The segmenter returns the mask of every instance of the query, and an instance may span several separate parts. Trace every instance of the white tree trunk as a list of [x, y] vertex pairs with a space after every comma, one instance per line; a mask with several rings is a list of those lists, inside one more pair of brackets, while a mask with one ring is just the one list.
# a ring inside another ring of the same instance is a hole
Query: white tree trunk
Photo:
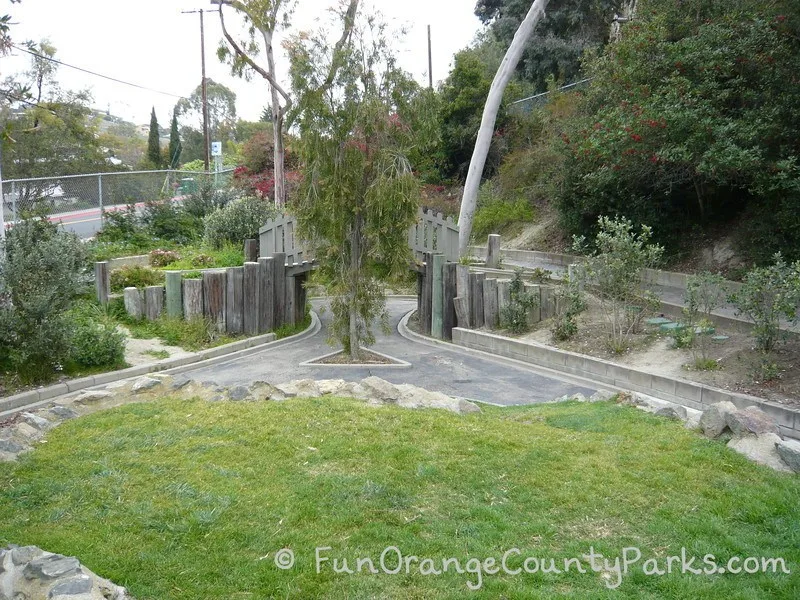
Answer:
[[[284, 154], [283, 133], [284, 116], [278, 91], [275, 86], [270, 83], [273, 127], [274, 153], [274, 193], [275, 205], [280, 208], [284, 206], [286, 201], [285, 186]], [[275, 78], [275, 64], [273, 46], [273, 33], [269, 31], [264, 34], [269, 73]]]
[[481, 123], [467, 176], [459, 217], [459, 256], [466, 256], [469, 243], [479, 188], [486, 160], [492, 139], [497, 115], [506, 86], [512, 77], [526, 45], [539, 21], [543, 16], [549, 0], [535, 0], [515, 34], [513, 39], [493, 80], [484, 109]]

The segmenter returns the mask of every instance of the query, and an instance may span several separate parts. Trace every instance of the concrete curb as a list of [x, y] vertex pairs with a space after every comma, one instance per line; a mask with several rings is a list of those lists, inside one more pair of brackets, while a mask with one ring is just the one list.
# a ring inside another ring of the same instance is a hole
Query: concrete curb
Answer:
[[623, 389], [635, 391], [701, 411], [713, 404], [725, 400], [730, 401], [740, 409], [749, 406], [756, 406], [775, 419], [783, 436], [800, 440], [800, 410], [794, 410], [761, 398], [710, 387], [685, 380], [670, 378], [635, 369], [586, 355], [564, 351], [540, 344], [520, 341], [489, 333], [459, 328], [453, 328], [453, 344], [467, 348], [514, 359], [522, 362], [545, 367], [558, 372], [574, 375], [616, 389]]
[[13, 413], [25, 408], [32, 408], [65, 394], [156, 372], [164, 372], [175, 374], [196, 368], [238, 358], [299, 341], [315, 335], [322, 327], [317, 316], [312, 310], [312, 322], [303, 332], [280, 340], [275, 340], [275, 333], [269, 333], [198, 352], [190, 356], [166, 360], [162, 362], [142, 365], [73, 380], [0, 399], [0, 417]]
[[[417, 310], [415, 309], [407, 313], [399, 322], [397, 328], [398, 332], [403, 338], [416, 343], [463, 353], [477, 355], [487, 358], [499, 363], [516, 367], [567, 383], [574, 385], [591, 389], [598, 389], [598, 382], [591, 379], [570, 374], [538, 364], [508, 356], [504, 356], [478, 348], [472, 348], [425, 336], [409, 329], [407, 323], [411, 316]], [[623, 391], [623, 388], [619, 388], [612, 385], [605, 385], [601, 388], [616, 392]], [[482, 402], [496, 406], [507, 406], [484, 401], [470, 400], [477, 402]]]
[[370, 352], [393, 362], [389, 364], [360, 363], [356, 364], [343, 364], [323, 363], [315, 362], [339, 354], [343, 350], [336, 350], [300, 363], [299, 366], [312, 367], [319, 367], [323, 368], [330, 367], [359, 368], [367, 368], [371, 369], [378, 368], [401, 369], [409, 369], [413, 366], [408, 362], [377, 351], [370, 348], [363, 348]]

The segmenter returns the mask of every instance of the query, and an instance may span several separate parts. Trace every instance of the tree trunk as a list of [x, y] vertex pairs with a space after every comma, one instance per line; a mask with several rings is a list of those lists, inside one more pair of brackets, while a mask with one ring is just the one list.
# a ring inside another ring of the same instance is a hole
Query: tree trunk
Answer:
[[[275, 86], [270, 83], [273, 128], [274, 150], [273, 156], [274, 162], [274, 193], [275, 205], [280, 208], [284, 206], [286, 201], [285, 188], [284, 155], [283, 131], [284, 119], [283, 109], [281, 105], [278, 91]], [[273, 46], [273, 31], [265, 31], [264, 36], [269, 73], [275, 78], [275, 64]]]
[[536, 26], [543, 16], [549, 0], [535, 0], [515, 34], [492, 83], [484, 109], [481, 124], [469, 168], [459, 215], [459, 256], [466, 256], [478, 194], [484, 167], [493, 136], [496, 119], [505, 88], [512, 77], [526, 45]]
[[354, 362], [359, 360], [359, 355], [360, 343], [358, 331], [358, 311], [357, 300], [359, 288], [361, 267], [360, 263], [361, 243], [361, 215], [359, 211], [355, 217], [351, 236], [351, 263], [350, 267], [351, 287], [350, 309], [349, 307], [350, 352], [351, 358]]

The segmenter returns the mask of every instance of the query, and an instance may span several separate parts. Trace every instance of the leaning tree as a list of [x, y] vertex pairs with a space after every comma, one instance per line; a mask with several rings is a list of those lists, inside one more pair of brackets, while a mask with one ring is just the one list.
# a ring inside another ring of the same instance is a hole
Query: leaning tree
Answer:
[[300, 134], [303, 183], [295, 208], [301, 233], [317, 247], [318, 273], [332, 295], [332, 336], [357, 361], [361, 347], [375, 342], [370, 324], [379, 316], [386, 325], [385, 298], [382, 281], [406, 272], [411, 257], [407, 242], [407, 230], [415, 218], [419, 200], [419, 187], [406, 156], [412, 145], [412, 129], [401, 119], [392, 100], [393, 92], [408, 85], [409, 77], [398, 69], [386, 43], [387, 29], [375, 15], [358, 15], [358, 0], [353, 0], [337, 14], [343, 33], [333, 45], [323, 33], [318, 38], [303, 34], [293, 37], [289, 45], [292, 85], [297, 100], [296, 121]]
[[505, 88], [513, 76], [517, 65], [537, 24], [543, 17], [549, 0], [535, 0], [531, 5], [525, 18], [519, 26], [494, 78], [487, 97], [479, 130], [468, 172], [459, 215], [459, 254], [465, 257], [468, 247], [481, 179], [494, 132], [495, 123]]

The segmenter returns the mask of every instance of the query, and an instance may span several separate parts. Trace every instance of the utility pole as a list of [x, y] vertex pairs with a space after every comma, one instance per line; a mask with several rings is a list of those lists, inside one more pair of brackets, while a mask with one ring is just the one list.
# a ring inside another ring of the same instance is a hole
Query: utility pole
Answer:
[[429, 88], [433, 89], [432, 61], [432, 56], [431, 33], [431, 26], [429, 25], [427, 26], [428, 42], [428, 61], [429, 83]]
[[208, 124], [207, 78], [206, 77], [205, 51], [204, 32], [204, 9], [200, 9], [189, 11], [182, 11], [183, 14], [190, 14], [199, 13], [200, 17], [201, 49], [201, 57], [202, 79], [201, 87], [202, 93], [202, 108], [203, 124], [204, 146], [204, 168], [207, 173], [210, 169], [210, 144]]

